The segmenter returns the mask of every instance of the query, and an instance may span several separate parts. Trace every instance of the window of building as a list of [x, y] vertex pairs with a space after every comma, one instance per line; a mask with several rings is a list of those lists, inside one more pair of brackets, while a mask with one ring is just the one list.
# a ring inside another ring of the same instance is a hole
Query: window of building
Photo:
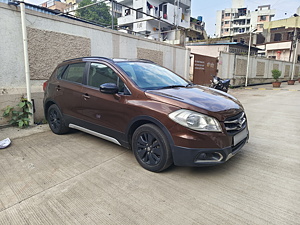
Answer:
[[229, 21], [225, 21], [225, 24], [229, 24], [230, 22]]
[[122, 17], [122, 13], [116, 12], [114, 12], [114, 17], [118, 18], [121, 17]]
[[131, 10], [130, 9], [126, 9], [125, 12], [125, 16], [127, 16], [131, 14]]
[[230, 13], [225, 13], [225, 17], [230, 17]]
[[140, 12], [143, 12], [143, 8], [139, 8], [138, 10], [137, 8], [136, 15], [136, 19], [138, 19], [143, 18], [143, 14]]
[[288, 32], [287, 36], [287, 40], [293, 40], [294, 33], [292, 32]]
[[260, 21], [266, 21], [266, 16], [260, 16]]
[[165, 19], [169, 18], [167, 16], [167, 4], [164, 4], [162, 7], [163, 14], [163, 18]]
[[245, 32], [245, 28], [241, 28], [240, 30], [239, 28], [239, 33], [244, 33]]
[[275, 33], [274, 36], [274, 41], [281, 41], [282, 39], [282, 34], [280, 33]]

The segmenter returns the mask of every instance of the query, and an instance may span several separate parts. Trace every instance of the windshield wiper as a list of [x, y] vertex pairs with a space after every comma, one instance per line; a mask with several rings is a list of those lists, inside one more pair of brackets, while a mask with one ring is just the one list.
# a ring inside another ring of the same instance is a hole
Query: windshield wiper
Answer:
[[175, 88], [180, 87], [187, 87], [184, 85], [169, 85], [171, 86], [167, 86], [160, 88], [163, 89]]

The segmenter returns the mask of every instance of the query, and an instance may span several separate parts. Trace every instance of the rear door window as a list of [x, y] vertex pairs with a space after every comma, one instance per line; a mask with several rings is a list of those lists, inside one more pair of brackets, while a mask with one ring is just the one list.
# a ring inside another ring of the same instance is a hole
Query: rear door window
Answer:
[[62, 76], [62, 79], [65, 80], [77, 83], [83, 83], [83, 78], [85, 67], [85, 63], [77, 63], [75, 64], [70, 64], [67, 68]]

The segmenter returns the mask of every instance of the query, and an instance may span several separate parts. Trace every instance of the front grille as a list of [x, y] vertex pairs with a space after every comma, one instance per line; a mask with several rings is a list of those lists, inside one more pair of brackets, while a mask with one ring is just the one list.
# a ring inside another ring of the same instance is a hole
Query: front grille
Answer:
[[224, 122], [226, 130], [228, 134], [232, 134], [233, 135], [237, 133], [241, 130], [245, 128], [247, 125], [247, 121], [246, 116], [244, 112], [242, 112], [233, 117], [227, 118]]

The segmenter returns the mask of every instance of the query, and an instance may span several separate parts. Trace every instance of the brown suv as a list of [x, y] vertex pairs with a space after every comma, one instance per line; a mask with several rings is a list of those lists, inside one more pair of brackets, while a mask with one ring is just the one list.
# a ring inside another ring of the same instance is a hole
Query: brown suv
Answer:
[[214, 165], [223, 163], [237, 153], [244, 145], [249, 138], [246, 116], [242, 106], [237, 99], [225, 93], [209, 88], [192, 84], [165, 68], [146, 60], [135, 60], [113, 59], [98, 57], [84, 57], [65, 61], [58, 65], [48, 81], [44, 83], [44, 111], [50, 127], [55, 134], [62, 134], [68, 132], [69, 128], [77, 129], [102, 138], [133, 150], [135, 156], [140, 165], [148, 170], [157, 172], [165, 169], [173, 163], [180, 166], [193, 166]]

